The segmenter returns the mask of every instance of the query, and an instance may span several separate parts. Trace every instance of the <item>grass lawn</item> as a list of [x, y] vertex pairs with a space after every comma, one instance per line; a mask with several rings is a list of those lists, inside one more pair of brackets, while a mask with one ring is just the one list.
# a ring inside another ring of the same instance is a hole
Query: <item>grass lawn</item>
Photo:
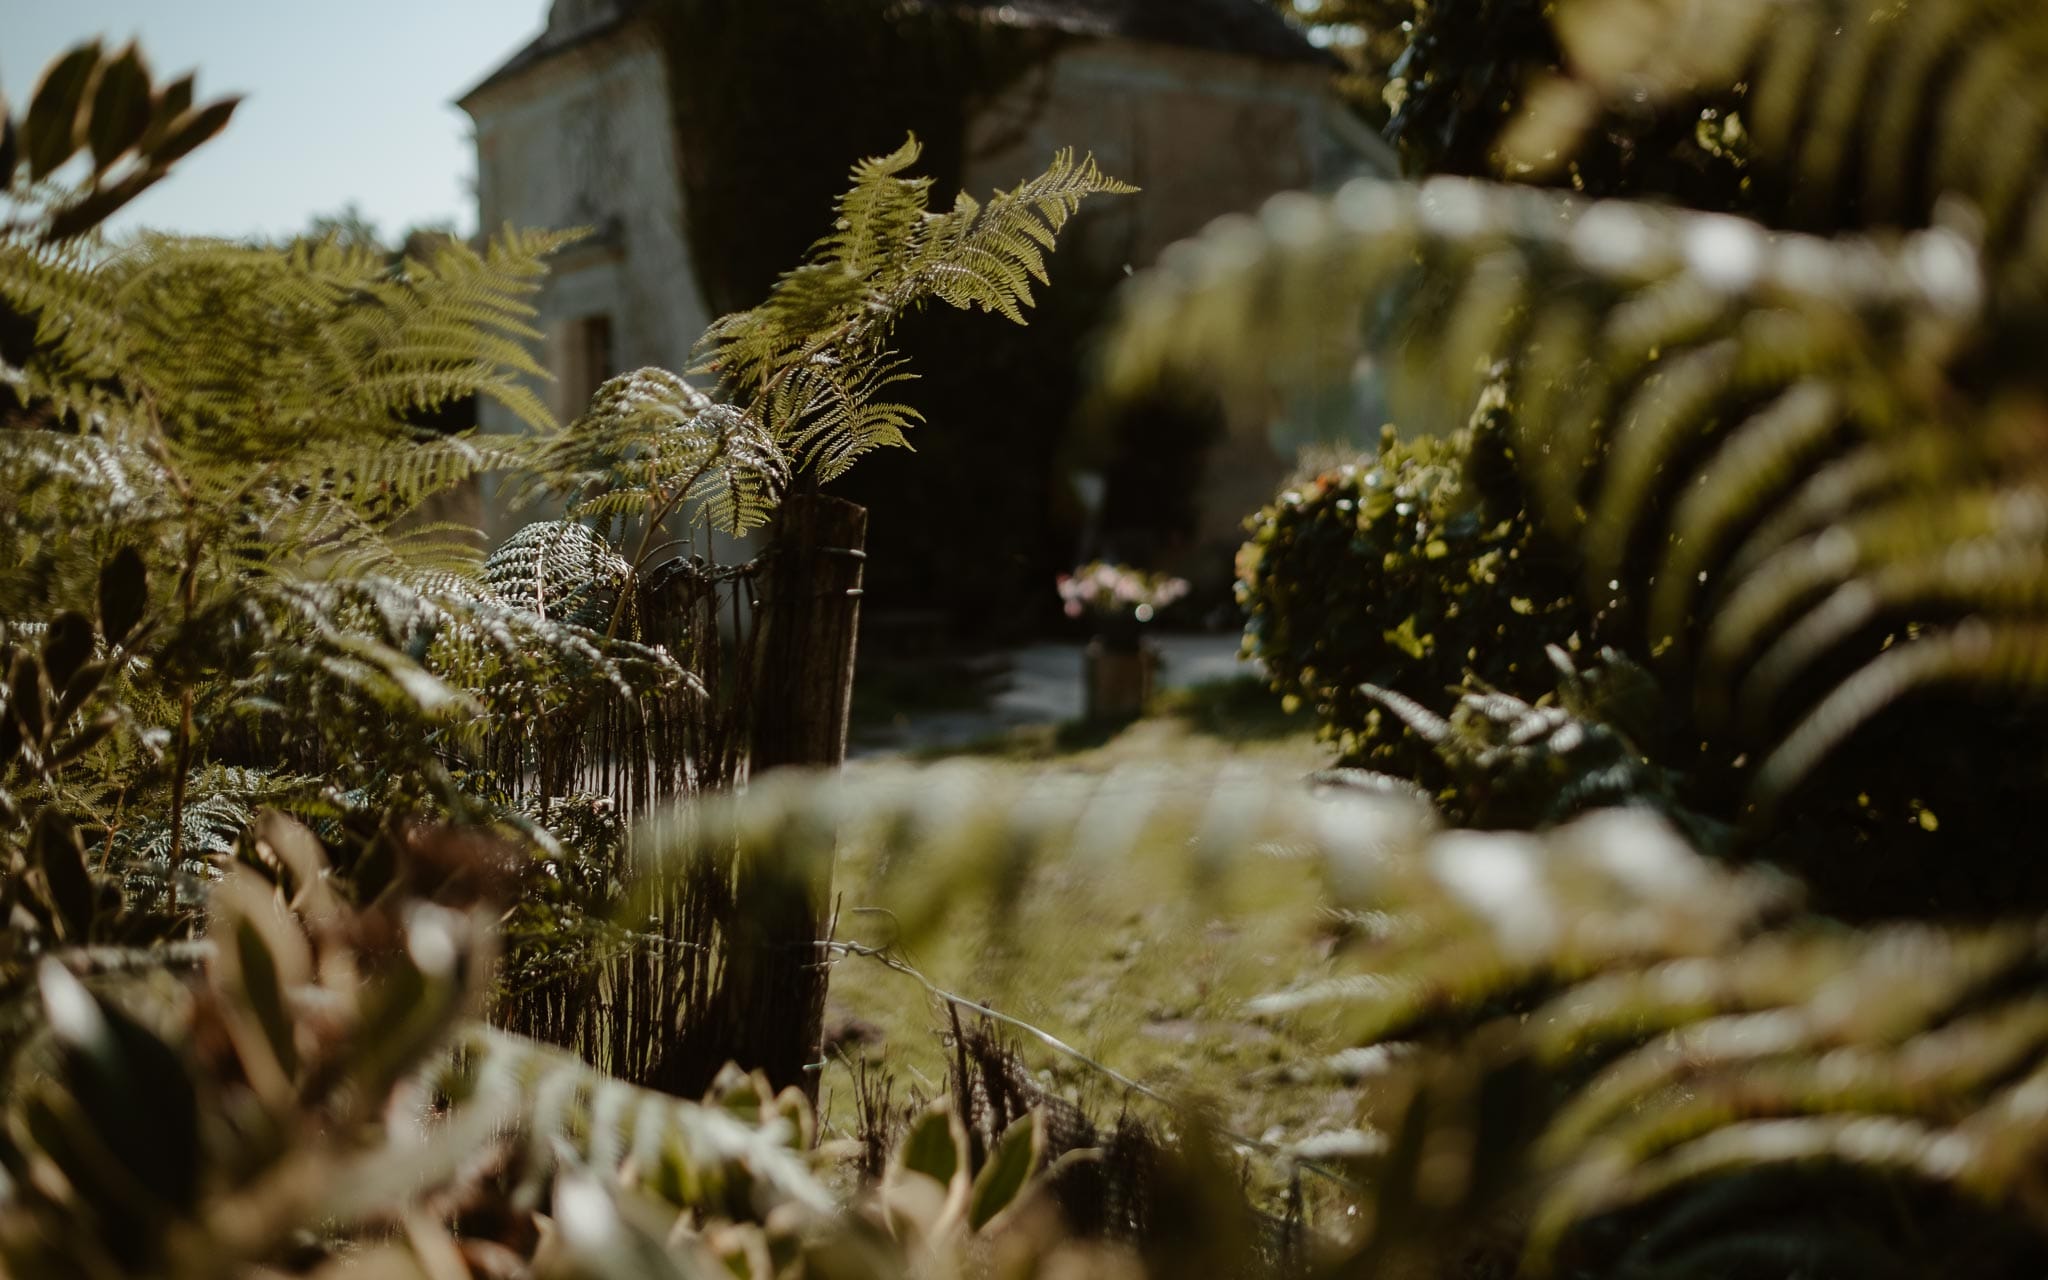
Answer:
[[[1286, 984], [1320, 964], [1327, 939], [1316, 886], [1303, 869], [1253, 855], [1220, 882], [1195, 887], [1171, 851], [1158, 851], [1117, 867], [1041, 864], [996, 920], [986, 900], [964, 903], [908, 958], [931, 982], [1043, 1028], [1090, 1056], [1177, 1098], [1205, 1105], [1237, 1133], [1282, 1142], [1361, 1123], [1356, 1096], [1322, 1082], [1310, 1088], [1296, 1080], [1301, 1066], [1339, 1047], [1309, 1020], [1274, 1025], [1245, 1015], [1246, 1000]], [[1168, 693], [1147, 717], [1114, 731], [1075, 725], [1018, 730], [965, 749], [997, 768], [1102, 771], [1121, 766], [1213, 765], [1228, 759], [1269, 765], [1282, 785], [1328, 762], [1305, 717], [1287, 717], [1255, 679], [1243, 678]], [[938, 1094], [946, 1073], [941, 1007], [914, 978], [854, 956], [834, 971], [827, 1024], [858, 1027], [870, 1037], [830, 1068], [822, 1084], [827, 1122], [843, 1134], [854, 1130], [853, 1055], [895, 1075], [897, 1093]], [[876, 847], [842, 849], [836, 882], [842, 905], [839, 936], [879, 947], [893, 942], [889, 916], [872, 910]], [[1119, 1087], [1027, 1036], [1018, 1045], [1041, 1077], [1113, 1117], [1124, 1101]], [[1253, 1161], [1254, 1177], [1277, 1177], [1262, 1161]], [[1150, 1116], [1159, 1106], [1141, 1098], [1132, 1104]], [[849, 765], [852, 781], [875, 763]]]

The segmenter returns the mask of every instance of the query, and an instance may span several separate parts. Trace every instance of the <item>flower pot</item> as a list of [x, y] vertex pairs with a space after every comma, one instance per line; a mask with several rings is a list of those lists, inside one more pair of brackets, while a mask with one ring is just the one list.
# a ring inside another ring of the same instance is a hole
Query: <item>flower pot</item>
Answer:
[[1085, 713], [1087, 720], [1101, 722], [1133, 719], [1141, 715], [1152, 694], [1159, 660], [1159, 651], [1148, 642], [1141, 641], [1131, 648], [1112, 644], [1097, 636], [1086, 648], [1084, 661]]

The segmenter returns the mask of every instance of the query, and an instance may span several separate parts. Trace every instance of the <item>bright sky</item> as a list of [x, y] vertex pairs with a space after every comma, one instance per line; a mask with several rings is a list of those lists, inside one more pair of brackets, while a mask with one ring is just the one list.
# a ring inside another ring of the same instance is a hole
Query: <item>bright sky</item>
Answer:
[[352, 202], [388, 236], [418, 223], [452, 221], [465, 233], [475, 227], [474, 156], [467, 117], [450, 102], [542, 29], [548, 0], [0, 0], [0, 86], [17, 112], [24, 110], [43, 65], [79, 41], [97, 34], [118, 44], [135, 35], [159, 85], [195, 69], [200, 102], [239, 92], [245, 99], [227, 128], [115, 219], [113, 229], [147, 226], [187, 233], [229, 235], [289, 233]]

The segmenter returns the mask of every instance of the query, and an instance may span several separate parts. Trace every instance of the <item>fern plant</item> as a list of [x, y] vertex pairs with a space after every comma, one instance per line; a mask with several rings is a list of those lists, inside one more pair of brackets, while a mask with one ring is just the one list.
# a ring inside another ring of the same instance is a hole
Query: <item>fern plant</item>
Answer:
[[[1757, 216], [1774, 225], [1821, 231], [1874, 226], [1917, 227], [1934, 222], [1943, 205], [1961, 197], [1981, 221], [1986, 254], [2003, 267], [1998, 284], [2028, 283], [2042, 247], [2032, 214], [2039, 187], [2020, 157], [2044, 109], [2025, 50], [2040, 33], [2041, 16], [2029, 10], [1976, 0], [1890, 5], [1864, 0], [1788, 5], [1748, 2], [1711, 6], [1672, 0], [1632, 5], [1579, 0], [1559, 7], [1550, 21], [1570, 68], [1546, 92], [1518, 105], [1526, 123], [1499, 139], [1500, 158], [1511, 165], [1554, 168], [1571, 162], [1589, 139], [1624, 115], [1712, 132], [1733, 149]], [[1995, 146], [1966, 146], [1993, 118], [2007, 122]], [[1533, 155], [1520, 139], [1538, 136], [1559, 144], [1548, 158]]]
[[[795, 570], [777, 577], [778, 544], [740, 565], [717, 565], [697, 531], [744, 535], [768, 523], [791, 495], [817, 490], [876, 448], [905, 447], [920, 415], [890, 393], [911, 375], [888, 341], [899, 319], [929, 302], [994, 312], [1022, 324], [1058, 236], [1088, 196], [1132, 190], [1065, 152], [1042, 175], [983, 203], [963, 194], [943, 213], [929, 209], [931, 180], [907, 175], [921, 153], [915, 138], [891, 155], [861, 162], [834, 208], [834, 228], [758, 307], [720, 319], [704, 335], [698, 373], [716, 375], [715, 398], [676, 374], [646, 368], [606, 382], [583, 417], [537, 450], [523, 493], [551, 492], [567, 501], [565, 518], [528, 525], [491, 556], [485, 574], [498, 598], [678, 655], [689, 677], [655, 700], [590, 699], [495, 727], [489, 754], [529, 806], [600, 797], [626, 820], [744, 779], [750, 762], [754, 688], [792, 678], [763, 655], [758, 594], [811, 593]], [[714, 869], [638, 889], [662, 904], [645, 936], [667, 938], [668, 948], [609, 945], [595, 929], [585, 965], [538, 964], [506, 1015], [536, 1034], [574, 1046], [632, 1079], [700, 1082], [727, 1050], [704, 1059], [705, 1030], [677, 1041], [662, 1028], [706, 1013], [730, 957], [740, 873], [729, 859]], [[626, 991], [651, 1017], [639, 1022], [614, 1018], [594, 997], [596, 990]], [[802, 625], [792, 608], [783, 626]]]
[[[1955, 228], [1826, 240], [1774, 233], [1742, 220], [1437, 178], [1419, 188], [1361, 183], [1328, 202], [1278, 202], [1260, 222], [1222, 225], [1133, 293], [1113, 376], [1134, 386], [1168, 370], [1254, 388], [1319, 373], [1309, 333], [1349, 322], [1367, 297], [1402, 301], [1380, 309], [1383, 341], [1401, 343], [1401, 397], [1414, 419], [1454, 425], [1482, 396], [1505, 396], [1514, 455], [1532, 509], [1548, 532], [1582, 551], [1581, 597], [1601, 637], [1649, 660], [1692, 712], [1722, 804], [1764, 820], [1791, 794], [1820, 795], [1837, 814], [1870, 807], [1866, 830], [1914, 821], [1930, 835], [1943, 819], [1982, 813], [1982, 797], [2038, 771], [2039, 618], [2033, 544], [2042, 488], [2028, 437], [2032, 394], [1989, 356], [2009, 343], [1996, 268]], [[2003, 767], [1992, 775], [1938, 747], [1917, 756], [1873, 744], [1952, 741], [1957, 733], [1986, 742]], [[2001, 840], [1995, 822], [1973, 825], [1971, 841]], [[1842, 755], [1859, 733], [1871, 750]]]
[[195, 897], [258, 807], [280, 804], [329, 825], [374, 892], [390, 814], [421, 806], [488, 824], [510, 824], [551, 845], [483, 767], [472, 715], [535, 716], [598, 696], [630, 702], [689, 682], [674, 655], [506, 601], [486, 586], [475, 532], [431, 519], [433, 501], [484, 472], [530, 467], [541, 449], [531, 442], [442, 436], [436, 413], [456, 398], [490, 396], [547, 434], [555, 429], [533, 394], [528, 295], [561, 235], [505, 235], [482, 250], [443, 240], [399, 261], [330, 238], [270, 247], [145, 235], [107, 242], [93, 226], [225, 122], [231, 103], [192, 108], [190, 78], [156, 91], [138, 54], [85, 45], [52, 65], [23, 117], [6, 123], [7, 220], [0, 234], [0, 347], [9, 399], [0, 413], [0, 638], [14, 645], [0, 719], [8, 725], [6, 847], [17, 865], [37, 823], [62, 822], [123, 896], [120, 911], [169, 931], [187, 928]]
[[664, 560], [656, 531], [678, 514], [741, 535], [764, 524], [793, 484], [829, 482], [877, 447], [905, 447], [921, 416], [883, 393], [913, 377], [887, 344], [901, 317], [931, 301], [998, 313], [1022, 325], [1060, 232], [1087, 197], [1135, 190], [1063, 151], [1045, 173], [983, 203], [962, 192], [948, 211], [929, 210], [931, 180], [906, 175], [922, 153], [914, 137], [896, 152], [855, 165], [849, 190], [834, 204], [833, 232], [813, 245], [805, 264], [783, 277], [760, 306], [716, 320], [701, 339], [698, 373], [717, 377], [716, 400], [674, 374], [649, 369], [617, 377], [599, 389], [587, 414], [536, 461], [535, 484], [564, 492], [571, 514], [616, 541], [635, 525], [642, 541], [626, 561], [642, 577]]
[[1136, 189], [1102, 173], [1092, 160], [1061, 151], [1045, 173], [983, 204], [962, 192], [949, 211], [929, 211], [930, 180], [905, 176], [922, 151], [914, 137], [896, 152], [855, 166], [852, 188], [835, 209], [834, 232], [815, 245], [805, 266], [783, 277], [761, 306], [718, 320], [705, 335], [703, 371], [716, 372], [732, 397], [752, 405], [767, 432], [789, 455], [795, 468], [814, 470], [820, 481], [832, 479], [873, 448], [905, 445], [918, 416], [906, 406], [877, 400], [883, 390], [904, 380], [903, 363], [886, 348], [890, 332], [900, 315], [930, 300], [996, 313], [1021, 324], [1033, 302], [1032, 285], [1048, 283], [1046, 260], [1061, 230], [1089, 196], [1130, 193]]
[[1099, 776], [954, 767], [870, 772], [856, 783], [784, 774], [761, 780], [746, 796], [704, 805], [653, 857], [689, 860], [736, 840], [768, 865], [800, 868], [828, 838], [885, 841], [890, 860], [869, 906], [887, 912], [906, 951], [979, 899], [998, 914], [1023, 878], [1056, 863], [1065, 878], [1161, 855], [1185, 871], [1184, 893], [1221, 918], [1281, 867], [1324, 884], [1339, 931], [1335, 951], [1252, 1005], [1261, 1018], [1314, 1020], [1339, 1047], [1302, 1070], [1331, 1084], [1366, 1085], [1353, 1133], [1300, 1145], [1294, 1158], [1340, 1169], [1361, 1191], [1358, 1230], [1318, 1274], [1911, 1275], [1954, 1264], [1986, 1274], [2023, 1274], [2043, 1259], [2048, 1233], [2032, 1191], [2047, 1133], [2033, 1104], [2048, 1054], [2040, 1010], [2042, 935], [2032, 916], [1974, 927], [1908, 923], [1854, 931], [1810, 911], [1803, 885], [1779, 871], [1729, 868], [1700, 855], [1663, 820], [1641, 808], [1594, 813], [1540, 835], [1445, 829], [1425, 800], [1380, 786], [1324, 785], [1313, 799], [1288, 782], [1240, 769], [1179, 775], [1139, 769]]
[[[890, 156], [862, 161], [834, 209], [834, 231], [815, 245], [806, 263], [782, 279], [761, 306], [717, 320], [702, 338], [699, 373], [717, 375], [716, 399], [676, 374], [649, 368], [616, 377], [599, 388], [585, 416], [537, 448], [513, 492], [523, 500], [549, 492], [567, 503], [566, 520], [531, 524], [492, 556], [487, 575], [497, 596], [552, 616], [577, 616], [614, 638], [662, 644], [681, 654], [704, 690], [728, 689], [752, 675], [729, 667], [715, 636], [720, 617], [744, 618], [746, 600], [737, 590], [759, 568], [692, 561], [688, 531], [702, 527], [740, 536], [761, 527], [798, 486], [816, 489], [877, 447], [904, 447], [920, 415], [884, 394], [912, 376], [886, 344], [897, 321], [930, 301], [997, 312], [1022, 324], [1059, 233], [1088, 196], [1131, 191], [1086, 160], [1062, 152], [1044, 174], [982, 204], [963, 193], [946, 213], [929, 211], [930, 180], [905, 176], [921, 152], [914, 138]], [[661, 795], [686, 794], [732, 776], [702, 752], [657, 763]], [[738, 730], [723, 724], [712, 736], [729, 739]]]

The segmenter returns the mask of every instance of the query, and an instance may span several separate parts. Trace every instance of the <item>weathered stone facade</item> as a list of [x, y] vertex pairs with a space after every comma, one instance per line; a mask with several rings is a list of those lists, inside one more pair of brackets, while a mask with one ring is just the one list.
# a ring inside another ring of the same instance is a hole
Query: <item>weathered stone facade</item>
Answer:
[[[588, 227], [593, 235], [556, 259], [540, 302], [540, 327], [549, 337], [546, 364], [558, 376], [555, 410], [566, 417], [592, 389], [574, 383], [645, 365], [678, 366], [708, 322], [686, 248], [663, 61], [654, 43], [599, 2], [559, 0], [549, 33], [565, 47], [494, 77], [461, 99], [476, 124], [480, 225], [487, 233], [505, 225], [545, 228]], [[578, 327], [600, 319], [609, 333], [608, 354], [594, 368], [575, 370]], [[486, 427], [510, 428], [508, 419], [487, 417]]]
[[[1054, 28], [1068, 35], [1055, 52], [965, 121], [964, 179], [979, 194], [1036, 172], [1062, 146], [1093, 152], [1104, 169], [1144, 187], [1142, 196], [1094, 212], [1085, 242], [1062, 251], [1107, 255], [1110, 268], [1143, 269], [1167, 246], [1224, 213], [1249, 210], [1280, 190], [1329, 187], [1356, 173], [1391, 169], [1391, 153], [1333, 99], [1327, 61], [1274, 20], [1259, 0], [1036, 0], [983, 10], [983, 19]], [[685, 243], [683, 203], [660, 42], [629, 0], [556, 0], [546, 33], [460, 101], [476, 123], [481, 226], [594, 227], [597, 234], [559, 259], [539, 304], [558, 412], [568, 417], [605, 375], [647, 364], [681, 367], [708, 320]], [[1241, 514], [1257, 505], [1288, 465], [1261, 437], [1225, 439], [1206, 471], [1202, 540], [1231, 540]], [[1255, 26], [1257, 54], [1216, 48]], [[510, 429], [512, 424], [486, 406], [485, 429]]]

